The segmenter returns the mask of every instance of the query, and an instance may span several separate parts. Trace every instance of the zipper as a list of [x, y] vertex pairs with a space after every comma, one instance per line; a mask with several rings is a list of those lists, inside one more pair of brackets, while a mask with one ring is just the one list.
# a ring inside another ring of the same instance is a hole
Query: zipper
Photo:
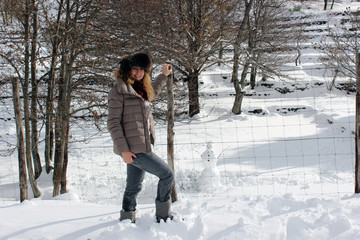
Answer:
[[149, 148], [150, 138], [150, 130], [148, 124], [149, 126], [149, 116], [146, 116], [145, 105], [146, 105], [145, 100], [141, 97], [140, 97], [142, 112], [143, 116], [145, 116], [144, 127], [145, 144], [146, 150], [147, 152], [151, 150], [151, 148]]

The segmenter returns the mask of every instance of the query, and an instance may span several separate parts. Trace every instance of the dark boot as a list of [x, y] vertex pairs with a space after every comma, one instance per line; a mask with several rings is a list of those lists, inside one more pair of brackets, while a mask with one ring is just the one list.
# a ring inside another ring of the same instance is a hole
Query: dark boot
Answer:
[[171, 214], [171, 199], [169, 199], [169, 200], [165, 202], [161, 202], [157, 200], [155, 201], [156, 209], [156, 219], [159, 224], [161, 220], [164, 220], [166, 223], [167, 219], [173, 220], [173, 216]]
[[122, 210], [120, 213], [120, 221], [129, 219], [129, 221], [130, 219], [132, 223], [135, 223], [135, 211], [126, 211]]

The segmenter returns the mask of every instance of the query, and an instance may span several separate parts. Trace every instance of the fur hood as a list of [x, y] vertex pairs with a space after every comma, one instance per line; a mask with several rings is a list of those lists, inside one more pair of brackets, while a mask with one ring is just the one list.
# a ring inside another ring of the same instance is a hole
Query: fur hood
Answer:
[[140, 97], [136, 91], [134, 90], [132, 86], [128, 84], [121, 78], [117, 78], [116, 85], [117, 92], [123, 94], [127, 94], [131, 95], [138, 96]]

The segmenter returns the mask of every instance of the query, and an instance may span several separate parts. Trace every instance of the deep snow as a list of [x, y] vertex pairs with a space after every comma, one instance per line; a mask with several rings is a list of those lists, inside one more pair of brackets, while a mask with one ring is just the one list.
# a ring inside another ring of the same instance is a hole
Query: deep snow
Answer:
[[[274, 80], [267, 83], [275, 84], [270, 88], [260, 85], [254, 90], [246, 89], [251, 96], [244, 98], [242, 115], [231, 115], [234, 89], [229, 82], [230, 68], [225, 66], [203, 73], [201, 77], [201, 114], [193, 119], [186, 118], [175, 124], [175, 157], [176, 178], [179, 200], [173, 204], [174, 221], [157, 224], [154, 219], [154, 198], [156, 191], [156, 179], [147, 174], [140, 196], [136, 224], [118, 221], [123, 189], [125, 185], [125, 164], [112, 151], [112, 143], [108, 133], [99, 134], [89, 142], [83, 143], [75, 141], [95, 132], [93, 128], [81, 122], [72, 131], [73, 143], [70, 149], [68, 179], [69, 193], [52, 199], [52, 177], [43, 173], [38, 182], [42, 194], [40, 198], [19, 203], [17, 156], [0, 157], [0, 239], [164, 239], [304, 239], [360, 239], [360, 213], [359, 196], [354, 194], [354, 136], [355, 100], [354, 93], [336, 89], [330, 92], [326, 87], [329, 80], [324, 78], [324, 73], [317, 59], [318, 53], [308, 48], [303, 51], [302, 64], [297, 67], [289, 65], [291, 75], [296, 78], [296, 82]], [[159, 121], [156, 126], [157, 143], [153, 151], [166, 160], [166, 125]], [[14, 143], [16, 134], [14, 122], [1, 120], [1, 137], [7, 141]], [[321, 12], [323, 1], [306, 4], [312, 8], [303, 10], [325, 18], [327, 13]], [[209, 142], [216, 157], [209, 160], [203, 155]], [[288, 87], [293, 93], [282, 94], [274, 89]], [[335, 4], [334, 11], [345, 10], [347, 4]], [[257, 109], [263, 109], [261, 114], [251, 113]], [[351, 3], [352, 8], [359, 7], [360, 3]], [[206, 179], [206, 171], [215, 173]], [[1, 150], [7, 147], [5, 143], [1, 142]], [[220, 172], [220, 183], [216, 174]]]

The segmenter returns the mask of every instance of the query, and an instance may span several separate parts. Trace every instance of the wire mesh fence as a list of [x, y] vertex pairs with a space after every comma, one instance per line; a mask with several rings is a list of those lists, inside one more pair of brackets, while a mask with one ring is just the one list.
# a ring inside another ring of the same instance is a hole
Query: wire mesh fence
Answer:
[[[328, 91], [326, 78], [319, 68], [310, 67], [302, 71], [292, 70], [293, 80], [269, 80], [265, 82], [259, 81], [254, 89], [246, 88], [246, 94], [242, 103], [242, 113], [238, 115], [231, 114], [231, 110], [234, 99], [234, 91], [229, 71], [204, 72], [200, 77], [200, 113], [192, 118], [184, 116], [175, 122], [175, 163], [176, 185], [179, 198], [208, 196], [212, 197], [237, 196], [242, 197], [257, 195], [283, 195], [287, 194], [308, 195], [334, 195], [352, 194], [354, 187], [354, 161], [355, 94], [348, 88], [344, 89], [344, 83], [348, 83], [347, 79], [339, 79], [334, 90]], [[121, 158], [113, 153], [111, 137], [107, 132], [98, 133], [92, 125], [84, 121], [71, 129], [72, 144], [69, 149], [68, 184], [69, 193], [59, 197], [106, 204], [120, 204], [122, 193], [126, 183], [126, 167]], [[17, 160], [16, 152], [8, 157], [1, 157], [0, 188], [0, 200], [19, 199]], [[166, 122], [158, 120], [156, 124], [157, 142], [152, 150], [166, 161], [167, 155], [167, 133]], [[152, 202], [156, 194], [157, 179], [147, 173], [139, 198], [141, 202]], [[38, 180], [42, 193], [42, 198], [48, 199], [52, 198], [52, 183], [51, 174], [43, 173]], [[10, 143], [15, 141], [15, 122], [2, 120], [3, 131], [2, 138]], [[1, 141], [1, 149], [7, 149], [6, 141]], [[84, 136], [94, 135], [91, 140], [83, 141]], [[41, 143], [39, 151], [43, 151]]]

